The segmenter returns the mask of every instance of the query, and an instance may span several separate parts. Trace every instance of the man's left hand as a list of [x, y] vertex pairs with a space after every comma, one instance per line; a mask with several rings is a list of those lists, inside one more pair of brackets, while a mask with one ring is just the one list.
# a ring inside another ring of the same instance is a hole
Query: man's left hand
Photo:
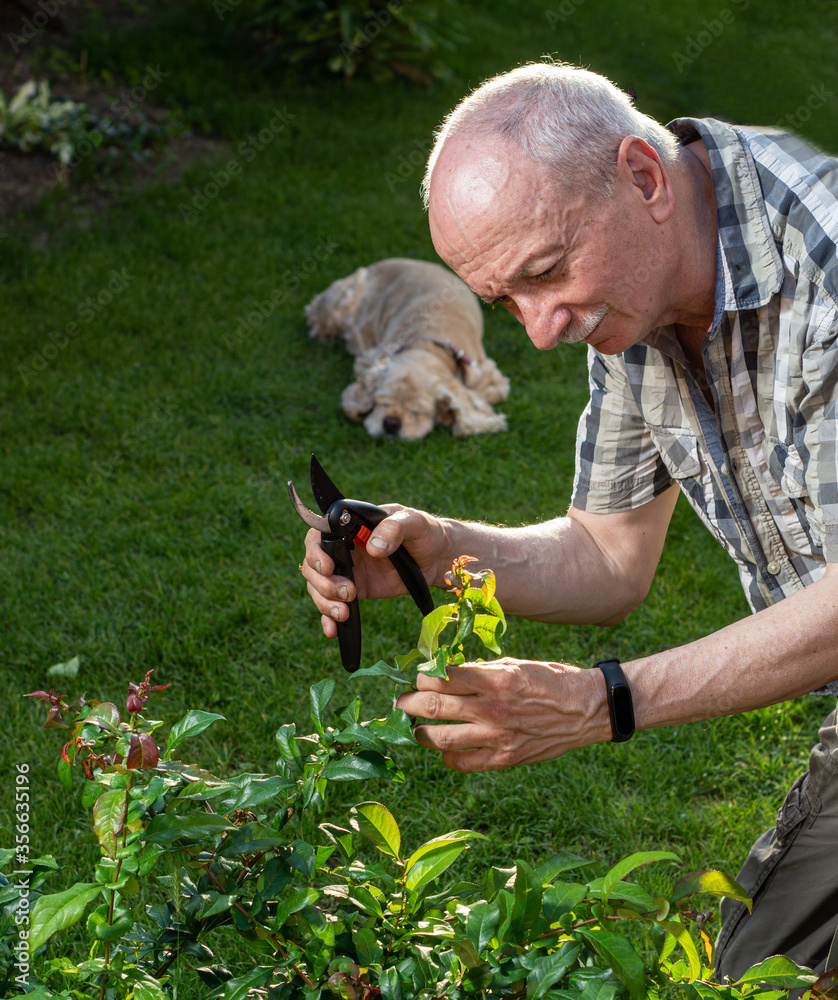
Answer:
[[552, 759], [572, 749], [612, 738], [602, 674], [597, 670], [585, 670], [568, 664], [514, 659], [506, 657], [501, 660], [448, 667], [448, 682], [419, 672], [416, 690], [401, 695], [395, 704], [411, 717], [444, 724], [419, 723], [413, 731], [420, 745], [441, 751], [445, 765], [463, 772], [487, 771]]

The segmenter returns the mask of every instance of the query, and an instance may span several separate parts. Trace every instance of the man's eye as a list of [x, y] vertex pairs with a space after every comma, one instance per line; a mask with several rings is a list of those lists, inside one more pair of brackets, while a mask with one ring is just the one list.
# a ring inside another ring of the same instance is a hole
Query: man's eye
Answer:
[[547, 269], [539, 274], [534, 276], [535, 280], [545, 280], [552, 276], [558, 267], [557, 262]]

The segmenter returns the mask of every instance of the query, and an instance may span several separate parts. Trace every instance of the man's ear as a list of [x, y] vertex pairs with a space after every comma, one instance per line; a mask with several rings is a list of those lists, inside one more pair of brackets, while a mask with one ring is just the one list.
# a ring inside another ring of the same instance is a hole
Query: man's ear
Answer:
[[647, 141], [635, 136], [627, 136], [622, 140], [617, 153], [617, 172], [627, 177], [643, 200], [645, 208], [649, 211], [656, 222], [666, 222], [671, 216], [675, 208], [674, 194], [669, 177], [658, 153]]

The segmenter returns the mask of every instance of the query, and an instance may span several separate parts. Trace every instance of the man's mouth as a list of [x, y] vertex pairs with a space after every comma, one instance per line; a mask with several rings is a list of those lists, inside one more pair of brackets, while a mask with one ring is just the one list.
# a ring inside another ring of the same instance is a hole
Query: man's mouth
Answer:
[[570, 344], [585, 342], [590, 342], [609, 310], [607, 306], [603, 306], [591, 315], [567, 328], [560, 337], [560, 341]]

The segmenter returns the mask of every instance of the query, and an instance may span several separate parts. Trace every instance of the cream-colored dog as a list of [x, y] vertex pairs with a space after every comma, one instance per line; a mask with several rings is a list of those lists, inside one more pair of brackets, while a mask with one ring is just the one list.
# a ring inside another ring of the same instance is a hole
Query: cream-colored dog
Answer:
[[342, 392], [342, 407], [349, 418], [362, 423], [370, 435], [416, 440], [428, 434], [435, 423], [451, 429], [455, 436], [506, 430], [506, 417], [494, 412], [491, 405], [507, 398], [510, 384], [482, 348], [483, 325], [481, 309], [475, 296], [464, 282], [441, 265], [414, 259], [390, 258], [362, 268], [332, 284], [309, 303], [305, 311], [311, 337], [326, 342], [342, 337], [350, 353], [356, 356], [353, 369], [355, 381]]

